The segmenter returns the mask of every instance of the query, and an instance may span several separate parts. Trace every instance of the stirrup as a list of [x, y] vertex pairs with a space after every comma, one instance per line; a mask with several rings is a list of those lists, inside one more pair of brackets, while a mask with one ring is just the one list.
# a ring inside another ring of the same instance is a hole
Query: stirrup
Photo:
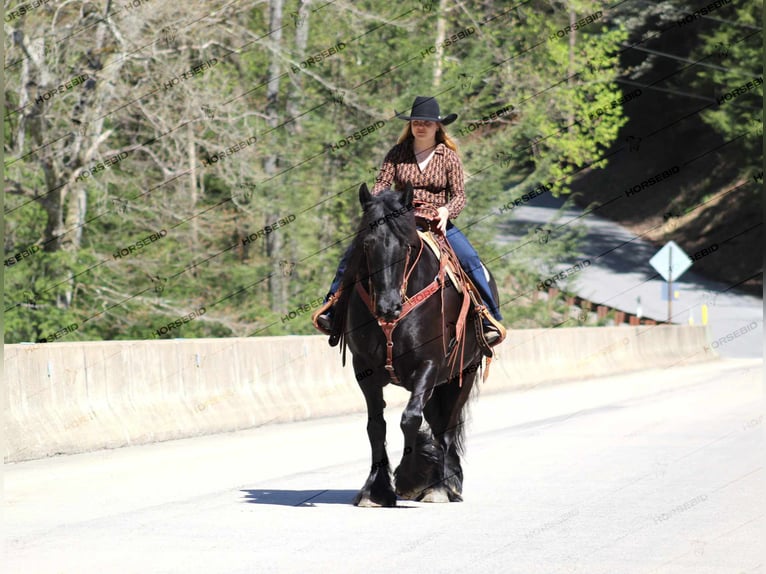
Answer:
[[[503, 325], [492, 316], [484, 305], [481, 305], [476, 308], [479, 319], [476, 330], [478, 336], [480, 331], [482, 342], [487, 346], [487, 350], [492, 347], [496, 346], [504, 340], [506, 336], [506, 331]], [[487, 338], [485, 323], [490, 327], [490, 332], [497, 333], [497, 337], [493, 337]], [[485, 353], [486, 356], [492, 356], [491, 350], [489, 354]]]
[[490, 347], [494, 346], [498, 343], [501, 336], [499, 330], [491, 323], [488, 322], [483, 324], [483, 332], [484, 338], [487, 343]]
[[337, 299], [336, 293], [329, 296], [327, 301], [316, 310], [312, 316], [312, 325], [324, 335], [331, 335], [331, 322], [328, 321], [329, 317], [320, 317], [327, 314], [335, 303]]
[[485, 307], [485, 311], [483, 314], [482, 319], [486, 319], [490, 326], [491, 326], [492, 330], [496, 330], [499, 335], [498, 339], [490, 344], [490, 346], [494, 346], [500, 343], [505, 339], [507, 332], [503, 325], [493, 317], [491, 315]]

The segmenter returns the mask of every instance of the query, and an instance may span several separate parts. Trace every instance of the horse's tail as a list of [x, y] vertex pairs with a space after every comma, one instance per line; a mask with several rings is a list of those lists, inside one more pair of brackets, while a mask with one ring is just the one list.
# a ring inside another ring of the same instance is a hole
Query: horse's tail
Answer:
[[[461, 393], [466, 393], [466, 397], [465, 401], [459, 409], [456, 422], [457, 428], [455, 439], [455, 447], [459, 455], [462, 456], [465, 454], [465, 433], [466, 423], [470, 414], [470, 407], [472, 403], [478, 396], [480, 386], [478, 383], [480, 374], [476, 373], [470, 377], [470, 382], [467, 384], [465, 378], [463, 382], [463, 388], [461, 388]], [[469, 389], [465, 389], [466, 385]]]
[[481, 358], [478, 358], [475, 370], [464, 375], [460, 386], [456, 376], [449, 381], [436, 387], [426, 407], [432, 409], [438, 421], [437, 425], [443, 428], [443, 432], [450, 434], [452, 445], [460, 457], [464, 454], [465, 440], [465, 428], [469, 413], [469, 404], [478, 396], [478, 372], [481, 367]]

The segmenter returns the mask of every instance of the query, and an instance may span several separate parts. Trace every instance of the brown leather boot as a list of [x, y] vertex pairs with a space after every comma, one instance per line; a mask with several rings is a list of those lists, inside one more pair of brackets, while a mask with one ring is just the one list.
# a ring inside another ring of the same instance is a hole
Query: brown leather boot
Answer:
[[324, 304], [318, 308], [312, 316], [312, 322], [315, 328], [326, 335], [330, 335], [332, 330], [333, 306], [337, 299], [337, 294], [332, 294]]
[[329, 334], [332, 328], [332, 310], [328, 308], [328, 311], [317, 316], [316, 321], [318, 326]]
[[497, 343], [501, 336], [499, 331], [496, 326], [492, 324], [487, 321], [485, 321], [483, 325], [483, 331], [485, 339], [488, 345], [492, 346]]
[[503, 325], [492, 316], [486, 308], [482, 308], [482, 322], [483, 334], [487, 344], [491, 347], [503, 341], [506, 335], [506, 331]]

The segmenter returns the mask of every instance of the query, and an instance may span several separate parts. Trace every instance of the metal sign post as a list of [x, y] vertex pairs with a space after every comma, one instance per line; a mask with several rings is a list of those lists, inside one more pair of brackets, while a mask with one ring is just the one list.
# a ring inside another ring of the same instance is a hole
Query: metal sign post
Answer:
[[[672, 283], [680, 277], [691, 265], [692, 261], [684, 251], [673, 241], [669, 241], [666, 245], [661, 248], [649, 261], [652, 266], [668, 283], [667, 293], [668, 295], [668, 314], [667, 321], [671, 323], [672, 315], [672, 299], [673, 294]], [[675, 258], [676, 264], [672, 264]]]
[[667, 322], [670, 323], [672, 318], [672, 282], [673, 278], [672, 267], [672, 259], [673, 251], [674, 250], [670, 249], [668, 259], [668, 311]]

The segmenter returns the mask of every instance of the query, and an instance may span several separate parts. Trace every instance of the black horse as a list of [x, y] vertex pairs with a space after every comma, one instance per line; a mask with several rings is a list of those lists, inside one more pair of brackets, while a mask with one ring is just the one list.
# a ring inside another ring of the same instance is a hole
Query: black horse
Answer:
[[[342, 282], [342, 294], [336, 309], [339, 320], [336, 330], [352, 353], [354, 370], [367, 404], [368, 416], [367, 430], [372, 449], [372, 466], [366, 482], [353, 501], [357, 506], [395, 506], [397, 497], [428, 502], [461, 501], [463, 475], [460, 460], [463, 450], [465, 408], [483, 359], [474, 332], [475, 322], [480, 320], [471, 305], [463, 337], [455, 338], [462, 298], [448, 279], [440, 276], [440, 261], [422, 242], [417, 232], [412, 189], [401, 192], [387, 190], [373, 197], [363, 183], [359, 191], [363, 214]], [[404, 455], [394, 474], [396, 490], [392, 487], [390, 466], [386, 449], [383, 387], [393, 382], [412, 393], [400, 420], [404, 438]], [[457, 346], [460, 351], [458, 361], [453, 360]], [[384, 332], [388, 328], [390, 340]]]

